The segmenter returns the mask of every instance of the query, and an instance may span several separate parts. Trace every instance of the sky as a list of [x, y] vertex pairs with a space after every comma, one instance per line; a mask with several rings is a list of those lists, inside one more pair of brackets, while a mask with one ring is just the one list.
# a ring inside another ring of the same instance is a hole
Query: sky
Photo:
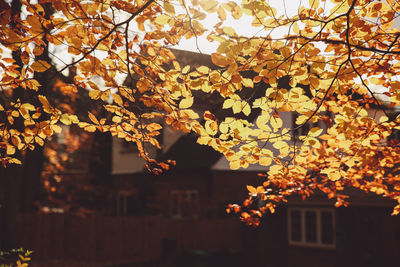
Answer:
[[[260, 34], [260, 28], [256, 28], [251, 26], [252, 18], [244, 13], [240, 20], [236, 20], [232, 18], [228, 13], [227, 18], [223, 25], [229, 26], [235, 29], [236, 33], [240, 36], [244, 36], [249, 37]], [[305, 5], [306, 4], [304, 0], [271, 0], [266, 2], [272, 7], [276, 9], [279, 15], [284, 12], [290, 16], [295, 15], [300, 4]], [[198, 37], [197, 41], [199, 45], [201, 52], [206, 54], [210, 54], [216, 51], [218, 44], [217, 42], [210, 42], [206, 39], [207, 33], [202, 36]], [[187, 40], [184, 37], [176, 48], [189, 51], [198, 52], [196, 45], [196, 41], [194, 38]], [[201, 22], [206, 29], [212, 29], [212, 27], [220, 21], [215, 13], [213, 14], [208, 14], [207, 18]], [[283, 29], [273, 31], [273, 36], [277, 37], [285, 35], [285, 30]], [[239, 3], [240, 5], [241, 1], [235, 0], [234, 2]], [[228, 2], [227, 0], [222, 2]], [[265, 30], [263, 33], [265, 34]]]

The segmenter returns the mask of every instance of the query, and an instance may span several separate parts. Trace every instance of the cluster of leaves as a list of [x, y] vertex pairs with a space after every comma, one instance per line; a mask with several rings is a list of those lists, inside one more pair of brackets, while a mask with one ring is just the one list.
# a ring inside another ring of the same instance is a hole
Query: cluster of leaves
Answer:
[[[31, 149], [36, 145], [43, 145], [45, 139], [61, 129], [58, 123], [75, 124], [89, 132], [99, 130], [137, 144], [141, 156], [151, 163], [156, 163], [146, 149], [147, 144], [160, 148], [157, 138], [164, 124], [169, 124], [176, 130], [196, 133], [200, 144], [210, 146], [224, 155], [233, 169], [246, 168], [253, 164], [265, 166], [267, 170], [265, 183], [257, 188], [249, 187], [250, 195], [242, 207], [234, 205], [228, 209], [241, 213], [243, 220], [250, 224], [258, 224], [260, 216], [267, 211], [273, 211], [277, 204], [293, 193], [306, 198], [318, 190], [337, 200], [337, 205], [346, 204], [345, 187], [353, 187], [397, 200], [393, 214], [400, 213], [400, 177], [397, 170], [400, 162], [398, 144], [387, 145], [386, 140], [398, 126], [399, 119], [387, 113], [400, 104], [399, 82], [396, 76], [399, 70], [400, 48], [398, 44], [400, 30], [392, 25], [400, 10], [398, 1], [347, 0], [309, 1], [308, 5], [300, 5], [295, 15], [290, 16], [262, 0], [222, 1], [209, 0], [173, 1], [138, 0], [134, 2], [121, 0], [70, 1], [64, 0], [40, 1], [36, 4], [21, 0], [26, 10], [26, 19], [10, 16], [1, 19], [0, 45], [0, 63], [3, 70], [0, 83], [5, 99], [0, 107], [1, 116], [6, 119], [0, 123], [1, 155], [2, 164], [17, 163], [16, 151]], [[7, 96], [18, 87], [35, 92], [42, 87], [35, 78], [36, 73], [48, 71], [57, 60], [57, 74], [72, 66], [78, 68], [73, 84], [63, 84], [68, 88], [75, 86], [89, 90], [89, 96], [94, 100], [103, 102], [107, 116], [99, 116], [89, 112], [88, 117], [83, 119], [54, 107], [45, 95], [32, 93], [31, 102], [7, 101]], [[168, 46], [177, 45], [183, 38], [196, 40], [204, 34], [209, 41], [218, 43], [218, 49], [210, 56], [215, 67], [199, 66], [181, 66]], [[222, 117], [196, 105], [196, 100], [206, 94], [216, 94], [223, 98], [223, 107], [229, 115]], [[47, 44], [66, 51], [75, 58], [69, 64], [55, 54], [52, 62], [37, 59]], [[228, 23], [250, 17], [251, 25], [259, 31], [252, 36], [241, 36]], [[293, 142], [292, 134], [306, 124], [323, 122]], [[282, 118], [288, 111], [298, 115], [294, 126], [288, 125]], [[23, 65], [16, 64], [6, 51], [17, 52]], [[174, 162], [165, 162], [152, 170], [156, 173], [168, 168]], [[218, 22], [210, 27], [204, 27], [208, 16], [214, 16]], [[45, 16], [44, 4], [51, 5], [54, 14]], [[256, 199], [265, 204], [253, 209], [252, 204]], [[279, 80], [287, 77], [288, 87], [281, 86]], [[15, 118], [23, 118], [23, 125], [14, 125]], [[277, 30], [286, 31], [278, 38], [272, 33]], [[377, 93], [376, 87], [384, 88], [384, 94]]]
[[[18, 249], [13, 249], [9, 251], [0, 251], [0, 260], [3, 262], [8, 262], [13, 263], [15, 262], [15, 266], [17, 267], [28, 267], [28, 264], [31, 260], [30, 255], [34, 252], [20, 248]], [[1, 263], [0, 267], [9, 267], [14, 266], [13, 264], [5, 264]]]

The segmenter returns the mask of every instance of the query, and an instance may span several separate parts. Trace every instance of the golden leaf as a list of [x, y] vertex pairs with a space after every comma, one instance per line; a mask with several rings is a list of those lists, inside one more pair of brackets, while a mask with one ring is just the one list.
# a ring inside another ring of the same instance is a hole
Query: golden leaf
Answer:
[[200, 4], [202, 8], [206, 11], [210, 13], [216, 12], [217, 11], [218, 1], [212, 0], [200, 0]]
[[95, 116], [90, 112], [88, 112], [88, 115], [91, 121], [96, 124], [99, 124], [99, 122]]
[[317, 9], [319, 6], [319, 0], [309, 0], [310, 7], [313, 9]]
[[185, 109], [191, 107], [193, 104], [194, 98], [192, 97], [187, 97], [189, 98], [185, 98], [180, 101], [179, 106], [180, 109]]
[[165, 1], [164, 2], [163, 6], [165, 11], [169, 14], [173, 16], [175, 15], [175, 9], [173, 5], [174, 4], [169, 3], [171, 2]]
[[236, 101], [230, 98], [228, 99], [226, 99], [223, 104], [223, 108], [222, 106], [223, 109], [231, 108], [235, 102]]
[[224, 6], [219, 6], [217, 12], [218, 12], [218, 16], [221, 21], [227, 20], [226, 19], [226, 13], [223, 7]]
[[43, 72], [50, 68], [51, 66], [50, 64], [43, 60], [37, 60], [39, 61], [35, 61], [31, 66], [32, 69], [37, 72]]
[[221, 67], [225, 67], [229, 64], [229, 60], [227, 58], [220, 54], [216, 53], [213, 53], [212, 52], [211, 57], [213, 64], [214, 64]]
[[123, 106], [123, 102], [121, 97], [117, 94], [113, 94], [113, 97], [114, 101], [117, 105], [122, 107]]
[[169, 16], [162, 14], [156, 17], [158, 18], [155, 19], [155, 23], [156, 23], [163, 26], [169, 23], [169, 22], [171, 18]]

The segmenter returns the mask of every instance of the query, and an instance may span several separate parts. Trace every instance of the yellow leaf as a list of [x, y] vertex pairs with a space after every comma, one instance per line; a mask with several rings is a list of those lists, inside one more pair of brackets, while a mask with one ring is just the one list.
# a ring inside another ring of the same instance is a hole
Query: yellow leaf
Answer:
[[21, 141], [21, 139], [17, 136], [13, 135], [15, 136], [11, 136], [11, 141], [13, 145], [17, 147]]
[[163, 26], [164, 25], [168, 24], [170, 19], [170, 17], [164, 14], [159, 15], [155, 20], [155, 24], [156, 23]]
[[248, 185], [246, 187], [250, 194], [256, 194], [257, 192], [257, 190], [254, 186]]
[[272, 117], [270, 120], [271, 126], [276, 130], [281, 128], [282, 127], [282, 123], [283, 123], [281, 119], [280, 118]]
[[57, 133], [61, 133], [62, 129], [59, 125], [54, 124], [52, 125], [51, 126], [52, 130]]
[[43, 72], [50, 68], [51, 66], [50, 64], [43, 60], [39, 60], [35, 62], [31, 65], [31, 67], [32, 69], [37, 72]]
[[101, 91], [99, 90], [93, 90], [89, 92], [89, 97], [95, 100], [96, 100], [100, 97], [101, 93]]
[[139, 80], [136, 84], [137, 89], [141, 92], [139, 93], [143, 93], [149, 90], [150, 89], [147, 83], [142, 80]]
[[201, 66], [197, 68], [197, 71], [203, 74], [208, 74], [210, 70], [208, 67], [204, 66]]
[[118, 105], [122, 107], [123, 106], [123, 102], [121, 97], [117, 94], [113, 94], [113, 98], [115, 103]]
[[222, 106], [223, 109], [231, 108], [235, 102], [236, 101], [230, 98], [228, 99], [226, 99], [223, 104], [223, 108]]
[[217, 12], [218, 12], [218, 16], [221, 21], [227, 20], [226, 19], [226, 13], [223, 7], [224, 6], [219, 6]]
[[88, 115], [91, 121], [96, 124], [100, 124], [99, 123], [96, 117], [90, 112], [88, 112]]
[[298, 34], [299, 34], [300, 30], [299, 32], [299, 28], [297, 22], [293, 23], [292, 29], [293, 33]]
[[259, 163], [260, 165], [267, 166], [271, 165], [272, 161], [272, 158], [263, 156], [261, 158], [260, 156]]
[[223, 67], [227, 66], [229, 64], [229, 60], [227, 58], [220, 54], [216, 53], [212, 53], [211, 55], [211, 59], [213, 63], [214, 64], [218, 66]]
[[319, 6], [319, 0], [309, 0], [310, 7], [313, 9], [317, 9]]
[[315, 137], [319, 136], [322, 132], [324, 130], [317, 127], [313, 127], [308, 133], [309, 136]]
[[29, 24], [31, 27], [31, 29], [30, 30], [35, 34], [43, 32], [42, 26], [38, 17], [33, 15], [28, 15], [26, 19], [26, 20]]
[[203, 0], [199, 2], [201, 6], [206, 12], [212, 13], [217, 11], [218, 1], [210, 0]]
[[283, 147], [287, 147], [288, 145], [286, 142], [282, 141], [278, 141], [274, 143], [273, 146], [274, 148], [278, 149], [282, 149]]
[[153, 57], [154, 56], [156, 56], [156, 52], [153, 47], [149, 46], [147, 50], [148, 54]]
[[39, 95], [38, 98], [40, 102], [41, 102], [43, 106], [43, 110], [46, 112], [50, 112], [50, 105], [46, 97], [42, 95]]
[[219, 127], [220, 132], [223, 133], [227, 133], [229, 130], [229, 124], [225, 123], [221, 123]]
[[188, 73], [190, 69], [190, 65], [188, 65], [184, 67], [181, 72], [184, 74]]
[[38, 46], [38, 45], [33, 49], [33, 53], [36, 57], [37, 56], [41, 55], [44, 51], [44, 47], [42, 46]]
[[241, 101], [235, 101], [235, 102], [232, 107], [234, 115], [235, 114], [241, 112]]
[[210, 121], [206, 121], [205, 126], [206, 132], [211, 135], [215, 135], [217, 133], [218, 129], [218, 123], [215, 121], [208, 120]]
[[184, 109], [186, 110], [181, 110], [180, 112], [182, 116], [187, 116], [187, 118], [194, 119], [198, 119], [199, 117], [199, 115], [195, 112], [194, 111], [189, 109]]
[[113, 116], [112, 121], [116, 123], [120, 123], [122, 120], [123, 119], [119, 116]]
[[187, 97], [189, 98], [185, 98], [180, 101], [179, 106], [180, 109], [185, 109], [191, 107], [193, 103], [194, 99], [193, 97]]
[[340, 173], [338, 172], [340, 171], [335, 170], [333, 171], [328, 172], [328, 178], [333, 181], [336, 181], [340, 179], [341, 177]]
[[300, 125], [306, 122], [309, 117], [305, 115], [302, 115], [296, 118], [296, 125]]
[[73, 123], [79, 123], [78, 117], [75, 115], [66, 114], [62, 114], [60, 119], [60, 123], [61, 122], [66, 125], [69, 125]]
[[245, 102], [244, 103], [242, 111], [246, 116], [250, 115], [251, 111], [250, 104], [249, 104]]
[[388, 121], [389, 120], [387, 116], [381, 116], [379, 119], [379, 123], [383, 123]]
[[222, 28], [223, 32], [228, 35], [231, 36], [235, 36], [237, 35], [235, 31], [232, 27], [231, 27], [226, 26]]
[[169, 3], [171, 2], [165, 1], [164, 2], [163, 7], [164, 5], [164, 10], [169, 14], [173, 16], [175, 15], [175, 9], [173, 5], [174, 4]]
[[230, 168], [233, 169], [239, 169], [241, 167], [240, 162], [240, 160], [234, 160], [236, 161], [231, 161], [230, 164]]
[[45, 145], [44, 144], [44, 140], [38, 136], [35, 137], [35, 142], [41, 146]]
[[16, 151], [15, 147], [10, 145], [7, 145], [6, 152], [7, 155], [13, 155]]
[[96, 127], [94, 125], [91, 125], [87, 126], [83, 129], [89, 132], [92, 132], [96, 131]]

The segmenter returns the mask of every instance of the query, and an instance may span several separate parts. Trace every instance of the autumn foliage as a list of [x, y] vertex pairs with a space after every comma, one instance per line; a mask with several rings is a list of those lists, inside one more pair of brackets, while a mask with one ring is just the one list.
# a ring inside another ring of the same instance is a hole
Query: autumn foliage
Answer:
[[[345, 0], [318, 1], [312, 0], [295, 8], [295, 14], [261, 0], [226, 1], [204, 0], [179, 1], [165, 0], [132, 1], [114, 0], [74, 1], [66, 0], [40, 1], [36, 4], [20, 0], [26, 11], [23, 18], [12, 14], [11, 7], [2, 9], [0, 24], [1, 105], [0, 110], [1, 159], [3, 165], [21, 162], [18, 152], [40, 146], [52, 135], [61, 131], [60, 124], [75, 124], [87, 131], [109, 132], [113, 135], [137, 144], [141, 156], [151, 163], [154, 173], [169, 168], [170, 162], [155, 163], [145, 148], [151, 145], [160, 148], [157, 137], [165, 124], [172, 125], [176, 131], [197, 133], [199, 144], [211, 146], [226, 157], [232, 169], [246, 168], [253, 164], [265, 165], [265, 182], [258, 187], [248, 186], [249, 198], [241, 205], [231, 205], [228, 209], [239, 213], [248, 224], [258, 224], [261, 216], [291, 195], [299, 195], [305, 199], [318, 190], [336, 201], [336, 206], [347, 205], [345, 188], [356, 188], [398, 201], [392, 214], [400, 213], [400, 145], [395, 139], [389, 141], [400, 125], [396, 112], [400, 103], [400, 81], [396, 75], [400, 68], [400, 28], [395, 19], [400, 13], [399, 1]], [[59, 89], [70, 91], [77, 87], [87, 89], [92, 100], [102, 104], [108, 115], [100, 116], [89, 111], [87, 117], [77, 116], [74, 111], [57, 106], [36, 78], [38, 73], [47, 73], [49, 83], [56, 83]], [[219, 47], [211, 55], [214, 68], [181, 66], [169, 48], [184, 39], [192, 39], [200, 52], [202, 47], [197, 41], [202, 35]], [[195, 109], [196, 99], [206, 94], [216, 94], [224, 100], [220, 108], [226, 109], [226, 116], [217, 116], [210, 111]], [[256, 30], [254, 35], [240, 35], [229, 23], [243, 20]], [[72, 66], [77, 67], [77, 75], [69, 83], [60, 78]], [[47, 61], [40, 57], [48, 46], [64, 52], [51, 55]], [[14, 91], [22, 89], [29, 92], [29, 98], [15, 99], [10, 97]], [[295, 126], [283, 122], [283, 113], [296, 113]], [[311, 124], [308, 131], [293, 139], [293, 134]], [[213, 26], [205, 26], [210, 16], [216, 20]], [[135, 81], [132, 87], [124, 80]], [[280, 36], [275, 35], [276, 30], [283, 32]]]

